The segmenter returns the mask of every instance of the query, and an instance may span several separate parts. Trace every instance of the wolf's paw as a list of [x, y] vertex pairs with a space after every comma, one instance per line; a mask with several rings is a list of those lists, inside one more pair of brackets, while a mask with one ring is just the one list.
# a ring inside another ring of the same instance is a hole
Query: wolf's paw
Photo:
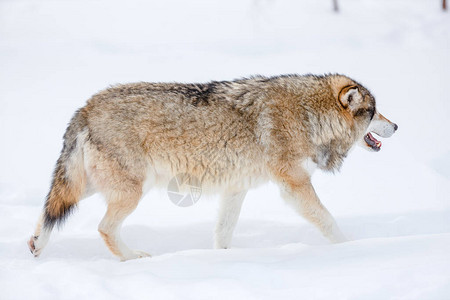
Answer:
[[120, 260], [123, 261], [134, 259], [147, 257], [151, 257], [152, 256], [148, 253], [140, 250], [132, 250], [128, 255], [124, 256], [121, 257]]
[[343, 243], [348, 241], [350, 240], [339, 231], [336, 232], [334, 232], [332, 236], [329, 237], [329, 238], [332, 243]]
[[41, 252], [42, 248], [39, 248], [38, 242], [38, 238], [40, 237], [32, 235], [27, 243], [30, 251], [34, 256], [34, 257], [38, 257]]
[[231, 236], [225, 236], [227, 237], [220, 235], [216, 235], [214, 239], [214, 249], [229, 249], [231, 245]]
[[219, 249], [217, 250], [224, 249], [228, 249], [230, 248], [228, 244], [220, 243], [215, 243], [214, 245], [214, 249]]
[[341, 237], [335, 238], [331, 238], [330, 241], [334, 244], [342, 243], [347, 242], [350, 240], [343, 236]]

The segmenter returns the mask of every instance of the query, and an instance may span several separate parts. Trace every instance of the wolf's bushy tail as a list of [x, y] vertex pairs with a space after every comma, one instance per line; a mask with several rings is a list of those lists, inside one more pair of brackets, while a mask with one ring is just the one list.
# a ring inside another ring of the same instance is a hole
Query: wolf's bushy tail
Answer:
[[84, 168], [83, 147], [86, 135], [82, 134], [87, 132], [87, 123], [83, 111], [79, 110], [74, 115], [68, 127], [64, 136], [64, 145], [54, 171], [50, 190], [47, 196], [43, 213], [44, 229], [50, 230], [56, 225], [60, 226], [63, 222], [76, 206], [85, 191], [86, 183], [86, 173]]

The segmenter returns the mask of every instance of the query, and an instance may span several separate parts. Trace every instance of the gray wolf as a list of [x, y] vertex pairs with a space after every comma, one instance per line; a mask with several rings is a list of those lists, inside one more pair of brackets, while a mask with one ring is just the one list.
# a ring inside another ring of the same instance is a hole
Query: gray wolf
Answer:
[[199, 179], [203, 193], [218, 193], [222, 197], [215, 232], [215, 248], [229, 248], [246, 191], [270, 180], [278, 184], [283, 198], [301, 215], [313, 224], [332, 242], [342, 242], [346, 240], [333, 218], [317, 197], [310, 179], [315, 169], [334, 172], [339, 169], [350, 149], [356, 144], [371, 151], [379, 151], [382, 145], [372, 134], [390, 138], [398, 126], [382, 116], [376, 108], [375, 99], [363, 85], [343, 75], [332, 74], [323, 76], [307, 75], [287, 75], [272, 77], [259, 76], [231, 81], [212, 82], [204, 84], [158, 83], [136, 83], [113, 86], [91, 97], [85, 106], [75, 113], [64, 136], [64, 145], [54, 171], [52, 183], [34, 234], [28, 242], [31, 253], [37, 256], [42, 252], [55, 225], [61, 225], [80, 200], [98, 192], [106, 198], [107, 212], [97, 228], [110, 251], [122, 260], [150, 256], [142, 251], [129, 249], [120, 238], [121, 223], [137, 206], [139, 201], [150, 187], [165, 186], [177, 174], [188, 174]]

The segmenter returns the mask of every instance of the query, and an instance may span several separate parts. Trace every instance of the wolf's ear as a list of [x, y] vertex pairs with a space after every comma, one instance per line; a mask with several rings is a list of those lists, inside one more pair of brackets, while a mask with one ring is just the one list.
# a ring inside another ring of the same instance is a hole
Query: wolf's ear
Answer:
[[341, 89], [338, 96], [338, 100], [339, 100], [341, 104], [345, 109], [350, 108], [350, 109], [354, 107], [361, 102], [363, 98], [359, 91], [358, 87], [354, 85], [350, 85], [352, 86], [347, 86]]

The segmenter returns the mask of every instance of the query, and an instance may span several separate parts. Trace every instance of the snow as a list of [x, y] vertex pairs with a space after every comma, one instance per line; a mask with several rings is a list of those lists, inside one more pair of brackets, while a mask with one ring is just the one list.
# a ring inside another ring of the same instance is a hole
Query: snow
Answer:
[[[144, 298], [167, 299], [445, 299], [450, 298], [450, 143], [446, 133], [450, 127], [448, 85], [450, 77], [450, 17], [439, 9], [439, 1], [341, 0], [341, 13], [333, 14], [331, 1], [236, 1], [105, 1], [78, 1], [0, 1], [0, 299], [7, 299], [140, 299]], [[288, 73], [329, 73], [347, 74], [367, 86], [376, 97], [380, 111], [400, 127], [391, 139], [384, 139], [380, 153], [370, 153], [357, 148], [349, 155], [340, 173], [334, 175], [316, 172], [312, 180], [322, 201], [335, 217], [342, 230], [352, 241], [333, 245], [282, 202], [276, 186], [271, 183], [248, 193], [230, 250], [212, 250], [212, 235], [217, 207], [216, 199], [202, 199], [192, 207], [182, 208], [172, 205], [165, 191], [152, 191], [142, 201], [138, 208], [125, 222], [122, 235], [129, 246], [152, 253], [153, 257], [121, 263], [110, 254], [96, 231], [105, 209], [102, 198], [94, 196], [82, 202], [61, 231], [55, 232], [40, 258], [33, 259], [25, 243], [33, 231], [47, 191], [52, 170], [62, 145], [61, 139], [70, 116], [92, 94], [110, 84], [139, 81], [166, 81], [199, 82], [229, 79], [255, 74], [272, 75]]]

